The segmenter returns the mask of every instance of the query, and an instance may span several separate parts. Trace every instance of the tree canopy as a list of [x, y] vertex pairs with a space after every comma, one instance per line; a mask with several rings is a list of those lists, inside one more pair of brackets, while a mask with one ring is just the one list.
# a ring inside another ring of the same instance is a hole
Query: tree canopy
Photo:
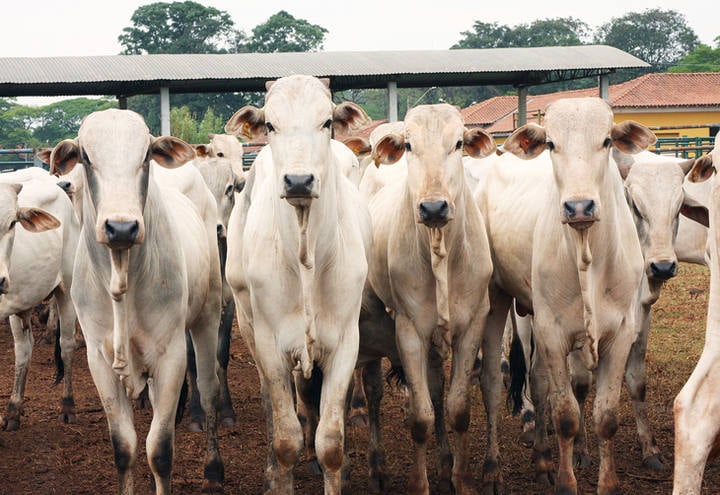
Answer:
[[297, 19], [285, 11], [280, 11], [272, 16], [264, 23], [259, 25], [252, 30], [252, 35], [245, 46], [246, 51], [267, 53], [278, 52], [309, 52], [321, 50], [323, 46], [325, 36], [328, 32], [324, 27], [310, 23], [303, 19]]
[[497, 48], [520, 47], [553, 46], [567, 46], [583, 44], [584, 40], [590, 36], [591, 31], [589, 25], [578, 19], [571, 17], [565, 18], [555, 18], [539, 19], [527, 24], [522, 24], [512, 27], [505, 25], [475, 21], [471, 31], [465, 31], [460, 34], [464, 37], [450, 49], [473, 48]]
[[687, 72], [720, 72], [720, 36], [715, 38], [716, 49], [714, 49], [707, 45], [701, 44], [693, 51], [689, 53], [680, 59], [677, 64], [671, 67], [668, 72], [678, 73]]

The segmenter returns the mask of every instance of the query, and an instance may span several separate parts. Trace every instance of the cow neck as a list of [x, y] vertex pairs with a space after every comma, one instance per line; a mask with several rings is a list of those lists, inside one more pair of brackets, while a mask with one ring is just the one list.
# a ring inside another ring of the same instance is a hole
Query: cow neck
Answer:
[[720, 204], [720, 181], [715, 177], [709, 199], [709, 219], [710, 223], [709, 238], [711, 245], [710, 251], [712, 254], [710, 258], [710, 281], [705, 344], [706, 347], [713, 346], [716, 353], [720, 351], [720, 314], [720, 307], [717, 303], [720, 299], [720, 260], [718, 254], [720, 251], [720, 209], [715, 206]]

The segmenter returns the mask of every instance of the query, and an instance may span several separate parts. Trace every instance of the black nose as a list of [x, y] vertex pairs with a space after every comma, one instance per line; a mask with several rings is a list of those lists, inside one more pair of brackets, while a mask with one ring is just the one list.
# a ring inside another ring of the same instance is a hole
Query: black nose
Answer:
[[105, 222], [105, 231], [108, 242], [111, 246], [119, 249], [128, 248], [135, 243], [139, 233], [139, 225], [137, 221], [111, 221], [109, 220]]
[[593, 200], [581, 200], [577, 201], [566, 201], [564, 204], [564, 213], [567, 218], [571, 220], [577, 216], [586, 217], [592, 217], [595, 212], [595, 204]]
[[234, 187], [235, 187], [235, 192], [240, 193], [244, 189], [246, 180], [242, 180], [242, 181], [237, 182]]
[[217, 236], [222, 236], [224, 232], [224, 229], [222, 224], [217, 224]]
[[675, 276], [677, 272], [677, 266], [676, 262], [672, 261], [673, 262], [657, 262], [659, 263], [652, 262], [650, 266], [652, 277], [658, 279], [663, 280], [667, 280]]
[[285, 195], [289, 197], [307, 197], [311, 196], [313, 186], [315, 182], [314, 175], [310, 174], [292, 175], [289, 174], [284, 176]]
[[70, 182], [66, 181], [60, 181], [56, 183], [61, 189], [67, 193], [70, 192], [72, 185]]
[[447, 201], [443, 200], [439, 200], [435, 201], [429, 201], [421, 202], [419, 206], [420, 219], [424, 222], [431, 222], [446, 221], [449, 213], [449, 206]]

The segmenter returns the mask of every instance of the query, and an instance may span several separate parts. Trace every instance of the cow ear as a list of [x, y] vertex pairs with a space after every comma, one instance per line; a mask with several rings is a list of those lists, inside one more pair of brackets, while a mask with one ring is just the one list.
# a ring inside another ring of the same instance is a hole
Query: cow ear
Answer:
[[708, 179], [714, 174], [716, 170], [713, 164], [712, 156], [708, 154], [696, 159], [694, 164], [688, 175], [688, 180], [691, 182], [703, 182]]
[[233, 174], [233, 186], [234, 192], [239, 193], [244, 189], [246, 181], [244, 177], [239, 177], [235, 174]]
[[546, 133], [544, 128], [534, 123], [530, 123], [519, 128], [512, 133], [503, 144], [503, 149], [514, 154], [520, 158], [528, 160], [536, 157], [542, 153], [547, 147], [546, 140]]
[[356, 156], [366, 155], [371, 152], [372, 148], [370, 144], [369, 140], [363, 137], [353, 137], [345, 140], [343, 142], [347, 147], [351, 149]]
[[614, 146], [624, 153], [632, 154], [636, 154], [646, 149], [651, 145], [655, 143], [657, 139], [655, 135], [647, 127], [632, 120], [628, 120], [614, 125], [611, 131], [611, 138]]
[[36, 155], [40, 161], [41, 160], [44, 163], [49, 165], [50, 163], [50, 157], [52, 152], [52, 148], [42, 148], [37, 151]]
[[357, 130], [370, 124], [372, 120], [364, 110], [358, 105], [352, 102], [343, 102], [335, 106], [332, 117], [333, 127], [336, 132], [345, 134], [351, 131]]
[[388, 165], [395, 163], [401, 158], [405, 151], [405, 141], [403, 137], [397, 134], [387, 134], [378, 141], [372, 151], [372, 157], [376, 166], [382, 163]]
[[692, 168], [695, 162], [695, 159], [690, 159], [683, 161], [678, 164], [682, 171], [683, 171], [684, 175], [687, 175]]
[[681, 206], [680, 213], [688, 218], [697, 222], [706, 227], [709, 227], [709, 213], [708, 208], [700, 203], [683, 190], [684, 196], [683, 202]]
[[49, 173], [55, 175], [64, 175], [70, 172], [78, 162], [80, 153], [79, 148], [76, 141], [67, 139], [60, 142], [53, 148], [50, 154], [49, 161], [50, 168]]
[[262, 135], [265, 131], [265, 119], [263, 110], [252, 106], [245, 106], [240, 109], [229, 119], [224, 128], [226, 133], [238, 136], [244, 136], [251, 140], [254, 137]]
[[196, 157], [195, 149], [184, 141], [178, 138], [170, 136], [162, 136], [153, 139], [150, 150], [153, 159], [160, 165], [166, 168], [177, 168], [192, 160]]
[[488, 133], [481, 129], [475, 128], [476, 129], [465, 130], [463, 136], [463, 146], [468, 155], [474, 158], [482, 158], [490, 155], [495, 152], [496, 152], [497, 148], [493, 138]]
[[209, 145], [201, 144], [197, 145], [195, 145], [195, 151], [197, 156], [200, 157], [206, 157], [210, 156], [210, 151], [211, 153], [210, 147]]
[[54, 229], [60, 226], [61, 222], [54, 216], [46, 211], [39, 208], [29, 207], [19, 207], [17, 214], [17, 220], [27, 231], [36, 233]]

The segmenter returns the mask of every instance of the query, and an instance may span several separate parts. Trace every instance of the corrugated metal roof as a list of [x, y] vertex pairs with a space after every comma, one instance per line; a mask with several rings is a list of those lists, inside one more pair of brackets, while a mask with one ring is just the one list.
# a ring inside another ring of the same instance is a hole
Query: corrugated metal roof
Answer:
[[534, 84], [592, 76], [626, 68], [649, 67], [645, 62], [616, 48], [602, 45], [584, 45], [569, 47], [553, 47], [409, 51], [330, 52], [223, 54], [177, 54], [34, 58], [0, 58], [0, 96], [40, 96], [93, 94], [102, 95], [129, 95], [156, 91], [162, 86], [168, 86], [172, 92], [214, 92], [263, 91], [265, 81], [298, 73], [330, 78], [333, 91], [354, 88], [384, 88], [389, 81], [396, 81], [399, 87], [455, 86], [495, 84]]

